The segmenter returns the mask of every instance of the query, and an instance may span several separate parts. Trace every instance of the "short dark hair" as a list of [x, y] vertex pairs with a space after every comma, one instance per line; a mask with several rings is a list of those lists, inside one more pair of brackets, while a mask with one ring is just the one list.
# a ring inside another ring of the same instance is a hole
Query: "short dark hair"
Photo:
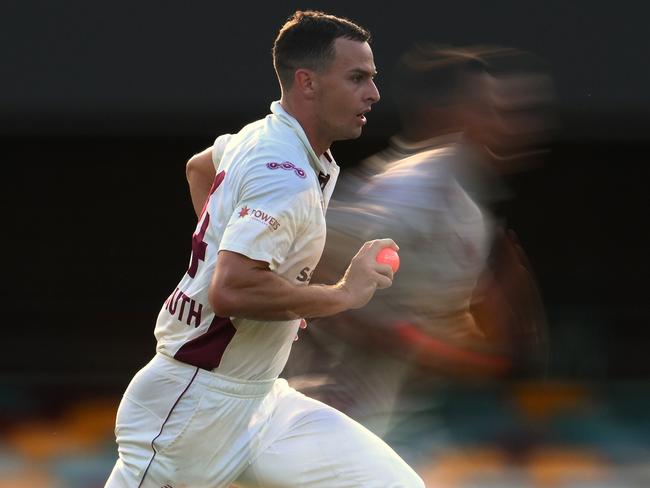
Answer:
[[371, 37], [368, 30], [347, 19], [317, 11], [296, 11], [285, 23], [281, 28], [275, 40], [273, 47], [273, 63], [281, 85], [288, 88], [292, 85], [295, 69], [304, 68], [320, 71], [325, 70], [334, 57], [334, 42], [338, 37], [361, 42], [369, 42]]

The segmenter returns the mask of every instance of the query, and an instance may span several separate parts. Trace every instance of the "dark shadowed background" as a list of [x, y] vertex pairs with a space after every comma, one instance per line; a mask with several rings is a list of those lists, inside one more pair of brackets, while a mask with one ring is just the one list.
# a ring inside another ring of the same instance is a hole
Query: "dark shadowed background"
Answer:
[[[269, 51], [278, 27], [296, 6], [294, 2], [226, 5], [214, 2], [115, 2], [100, 4], [69, 0], [65, 2], [6, 2], [2, 8], [0, 42], [4, 72], [0, 80], [0, 133], [4, 158], [5, 270], [3, 310], [7, 329], [2, 372], [18, 374], [125, 374], [147, 359], [153, 348], [152, 328], [159, 306], [174, 287], [188, 259], [194, 221], [184, 178], [184, 165], [188, 157], [211, 144], [214, 137], [264, 115], [278, 94]], [[510, 223], [520, 236], [537, 272], [556, 334], [562, 337], [555, 350], [558, 375], [650, 376], [650, 363], [644, 355], [650, 309], [647, 298], [648, 152], [650, 145], [650, 51], [645, 20], [650, 9], [637, 2], [610, 4], [606, 2], [407, 2], [381, 7], [371, 2], [313, 2], [307, 5], [354, 18], [372, 30], [379, 85], [385, 96], [370, 115], [366, 131], [360, 140], [336, 144], [334, 153], [344, 167], [382, 146], [397, 126], [386, 78], [400, 52], [416, 39], [430, 39], [446, 43], [496, 43], [530, 50], [547, 61], [556, 82], [560, 127], [545, 165], [512, 179], [517, 198], [509, 206]], [[567, 339], [585, 352], [564, 351]]]
[[120, 394], [134, 372], [154, 353], [153, 327], [160, 306], [173, 289], [188, 264], [191, 236], [195, 223], [184, 175], [184, 163], [221, 133], [237, 131], [243, 124], [265, 115], [279, 93], [269, 53], [278, 27], [297, 8], [317, 8], [354, 19], [372, 30], [378, 85], [385, 97], [372, 111], [362, 139], [334, 145], [334, 153], [343, 168], [382, 147], [397, 125], [386, 76], [401, 51], [417, 38], [455, 44], [488, 43], [530, 50], [547, 62], [555, 81], [559, 127], [544, 165], [511, 179], [516, 198], [506, 208], [509, 224], [515, 229], [535, 268], [547, 308], [551, 331], [551, 378], [589, 382], [650, 381], [648, 273], [648, 153], [650, 149], [650, 46], [647, 23], [650, 7], [643, 2], [558, 1], [352, 2], [265, 2], [165, 1], [61, 2], [5, 0], [0, 7], [0, 137], [3, 165], [2, 189], [3, 239], [2, 322], [5, 329], [0, 368], [3, 403], [13, 407], [0, 420], [11, 422], [20, 415], [20, 401], [53, 409], [72, 393]]

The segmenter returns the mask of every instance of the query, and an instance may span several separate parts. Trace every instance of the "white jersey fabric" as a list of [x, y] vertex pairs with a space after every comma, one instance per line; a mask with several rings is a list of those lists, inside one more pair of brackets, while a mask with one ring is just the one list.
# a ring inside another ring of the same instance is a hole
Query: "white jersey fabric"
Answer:
[[424, 484], [414, 471], [384, 442], [339, 411], [297, 392], [278, 376], [284, 366], [299, 324], [299, 320], [270, 322], [215, 316], [208, 301], [208, 289], [220, 250], [236, 252], [269, 263], [271, 270], [296, 285], [307, 285], [322, 252], [325, 239], [325, 211], [339, 171], [329, 152], [320, 158], [315, 155], [299, 123], [276, 102], [271, 105], [272, 115], [247, 126], [237, 135], [217, 137], [212, 151], [218, 173], [192, 239], [192, 255], [187, 271], [160, 311], [156, 325], [157, 355], [131, 380], [117, 412], [116, 429], [119, 457], [105, 487], [110, 488], [228, 488], [233, 483], [242, 488], [287, 488], [297, 486], [313, 488], [424, 488]]
[[[319, 158], [314, 152], [298, 122], [283, 110], [279, 102], [274, 102], [268, 117], [244, 127], [237, 135], [217, 137], [213, 150], [213, 160], [219, 165], [216, 178], [192, 240], [192, 257], [187, 271], [160, 311], [155, 330], [158, 352], [186, 363], [233, 378], [249, 380], [261, 380], [276, 378], [284, 367], [299, 325], [299, 320], [270, 322], [215, 316], [208, 300], [208, 290], [220, 250], [227, 250], [269, 263], [270, 269], [296, 285], [307, 285], [312, 272], [320, 259], [326, 236], [325, 212], [340, 169], [328, 152]], [[319, 176], [328, 183], [321, 189]]]

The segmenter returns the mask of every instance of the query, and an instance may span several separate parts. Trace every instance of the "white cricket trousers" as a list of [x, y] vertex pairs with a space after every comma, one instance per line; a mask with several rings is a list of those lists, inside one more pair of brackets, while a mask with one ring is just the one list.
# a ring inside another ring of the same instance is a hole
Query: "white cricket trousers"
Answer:
[[424, 482], [389, 446], [371, 432], [337, 410], [303, 395], [292, 388], [282, 379], [266, 381], [243, 381], [225, 377], [158, 354], [131, 380], [118, 409], [115, 431], [118, 445], [119, 458], [106, 484], [107, 488], [225, 488], [233, 484], [242, 488], [424, 488]]

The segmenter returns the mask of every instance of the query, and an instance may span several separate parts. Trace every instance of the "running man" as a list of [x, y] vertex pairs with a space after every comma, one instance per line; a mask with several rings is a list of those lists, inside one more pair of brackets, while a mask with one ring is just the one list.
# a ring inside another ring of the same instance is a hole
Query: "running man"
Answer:
[[[137, 373], [125, 393], [117, 414], [116, 432], [120, 455], [106, 486], [110, 487], [226, 487], [233, 483], [241, 487], [424, 487], [421, 478], [378, 437], [336, 410], [295, 391], [279, 378], [302, 318], [326, 316], [365, 305], [377, 290], [391, 286], [393, 275], [389, 266], [376, 263], [375, 256], [382, 247], [398, 248], [390, 238], [366, 242], [351, 261], [342, 278], [335, 285], [309, 285], [311, 275], [320, 258], [325, 240], [325, 213], [339, 170], [329, 150], [333, 141], [358, 138], [366, 121], [365, 115], [380, 98], [373, 80], [376, 71], [367, 31], [348, 20], [317, 12], [296, 12], [280, 30], [273, 48], [273, 60], [282, 91], [281, 99], [271, 105], [271, 115], [244, 127], [238, 134], [217, 138], [214, 145], [188, 161], [188, 176], [195, 208], [201, 207], [188, 269], [161, 309], [155, 329], [157, 353], [150, 363]], [[211, 188], [198, 184], [192, 169], [206, 165], [218, 167]]]

